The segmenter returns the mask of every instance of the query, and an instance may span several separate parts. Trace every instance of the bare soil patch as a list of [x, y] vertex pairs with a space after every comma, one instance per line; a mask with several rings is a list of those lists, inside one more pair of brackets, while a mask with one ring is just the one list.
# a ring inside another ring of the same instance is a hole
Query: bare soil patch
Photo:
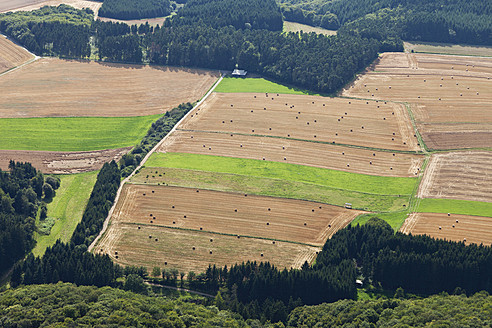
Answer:
[[458, 152], [443, 154], [436, 154], [432, 155], [422, 180], [418, 193], [418, 197], [423, 198], [442, 198], [457, 199], [488, 202], [492, 202], [492, 152], [478, 152]]
[[418, 141], [412, 130], [408, 113], [403, 105], [388, 103], [381, 101], [368, 101], [338, 98], [327, 98], [314, 96], [255, 93], [242, 94], [222, 93], [216, 93], [211, 95], [203, 105], [196, 109], [180, 127], [181, 130], [212, 131], [281, 137], [285, 138], [328, 142], [336, 144], [347, 144], [368, 147], [399, 150], [419, 150]]
[[69, 5], [77, 9], [90, 8], [94, 13], [97, 18], [98, 11], [102, 4], [102, 2], [93, 1], [85, 0], [24, 0], [2, 0], [3, 4], [0, 4], [0, 12], [15, 11], [31, 11], [39, 9], [44, 6], [59, 6], [60, 4], [64, 4]]
[[126, 184], [123, 188], [121, 196], [112, 217], [112, 223], [124, 222], [166, 226], [230, 234], [283, 240], [321, 246], [337, 231], [344, 227], [362, 212], [313, 202], [213, 191], [188, 188]]
[[0, 117], [59, 117], [82, 116], [139, 116], [163, 113], [184, 102], [193, 102], [202, 97], [218, 78], [218, 72], [201, 70], [166, 67], [117, 64], [47, 58], [37, 61], [0, 78], [0, 89], [2, 93], [0, 100]]
[[492, 58], [416, 54], [400, 54], [391, 53], [383, 55], [371, 70], [362, 76], [351, 86], [342, 93], [347, 96], [368, 97], [372, 99], [401, 101], [412, 104], [412, 109], [415, 115], [417, 126], [429, 148], [434, 149], [447, 149], [492, 147]]
[[305, 261], [312, 262], [320, 248], [290, 243], [250, 238], [220, 235], [204, 232], [179, 230], [153, 226], [140, 226], [139, 230], [137, 225], [121, 223], [113, 223], [94, 251], [101, 254], [108, 254], [117, 263], [123, 265], [134, 265], [147, 267], [149, 271], [155, 266], [166, 269], [175, 268], [182, 272], [204, 272], [209, 264], [221, 267], [234, 265], [247, 261], [267, 261], [280, 268], [300, 268]]
[[472, 243], [477, 244], [492, 245], [492, 239], [492, 218], [473, 216], [450, 214], [452, 215], [433, 213], [413, 213], [406, 220], [400, 230], [405, 233], [409, 233], [421, 235], [428, 235], [434, 238], [438, 238], [443, 239], [460, 242], [465, 242], [467, 245]]
[[382, 176], [413, 177], [418, 173], [423, 161], [424, 157], [420, 155], [396, 153], [335, 146], [331, 144], [265, 137], [233, 134], [177, 130], [170, 136], [158, 151], [163, 152], [177, 152], [212, 155], [256, 159], [312, 166], [323, 168], [340, 170], [348, 172]]
[[[28, 61], [34, 57], [31, 54], [23, 48], [17, 45], [2, 35], [0, 35], [0, 73], [20, 65]], [[2, 91], [2, 97], [4, 96]]]
[[132, 148], [128, 147], [126, 148], [115, 149], [81, 152], [61, 152], [39, 151], [0, 150], [0, 169], [4, 170], [8, 170], [9, 161], [13, 160], [21, 162], [30, 162], [35, 167], [44, 173], [53, 174], [68, 174], [86, 172], [100, 169], [103, 164], [112, 160], [119, 161], [120, 158]]

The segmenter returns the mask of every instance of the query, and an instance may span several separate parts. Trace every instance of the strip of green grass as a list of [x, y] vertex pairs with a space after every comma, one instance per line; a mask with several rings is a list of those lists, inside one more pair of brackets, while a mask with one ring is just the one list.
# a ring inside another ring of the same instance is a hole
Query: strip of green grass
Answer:
[[361, 225], [365, 224], [370, 219], [376, 217], [385, 221], [392, 227], [394, 231], [398, 231], [408, 215], [408, 212], [404, 211], [398, 211], [400, 212], [380, 213], [376, 213], [362, 214], [355, 218], [350, 224], [354, 226], [358, 224]]
[[37, 243], [32, 253], [36, 256], [43, 255], [47, 247], [54, 245], [56, 240], [60, 239], [64, 242], [68, 242], [81, 219], [97, 177], [98, 171], [68, 175], [59, 175], [61, 183], [52, 202], [48, 204], [48, 216], [57, 219], [49, 235], [41, 235], [37, 234], [36, 239]]
[[488, 217], [492, 217], [492, 203], [484, 202], [448, 199], [437, 199], [425, 198], [421, 199], [416, 211], [418, 212], [441, 213], [449, 213], [465, 215], [471, 215]]
[[32, 150], [55, 151], [85, 151], [121, 148], [135, 145], [144, 137], [151, 125], [160, 115], [153, 115], [149, 116], [127, 117], [86, 117], [40, 118], [5, 118], [0, 121], [0, 149], [7, 150]]
[[367, 175], [300, 165], [257, 160], [183, 153], [154, 153], [146, 163], [146, 167], [165, 167], [234, 174], [275, 179], [294, 182], [310, 183], [342, 190], [382, 195], [411, 195], [417, 182], [417, 178], [389, 177], [384, 177]]
[[347, 202], [352, 203], [354, 209], [359, 209], [377, 211], [396, 211], [408, 206], [409, 197], [403, 197], [368, 194], [331, 188], [326, 186], [309, 183], [243, 175], [192, 170], [171, 168], [162, 168], [145, 167], [131, 179], [131, 183], [146, 184], [155, 184], [205, 189], [229, 192], [235, 192], [267, 196], [314, 201], [334, 205], [342, 206]]
[[227, 77], [222, 80], [220, 84], [216, 87], [215, 92], [232, 93], [280, 93], [285, 94], [308, 95], [320, 95], [308, 91], [283, 85], [261, 78], [237, 78]]

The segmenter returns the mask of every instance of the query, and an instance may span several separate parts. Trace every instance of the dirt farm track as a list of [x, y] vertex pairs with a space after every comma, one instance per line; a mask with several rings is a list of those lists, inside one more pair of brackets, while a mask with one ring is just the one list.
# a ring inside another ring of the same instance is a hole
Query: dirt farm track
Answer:
[[[201, 70], [166, 67], [115, 64], [48, 58], [44, 58], [23, 67], [0, 78], [0, 89], [2, 93], [0, 100], [0, 117], [23, 117], [116, 116], [139, 116], [163, 113], [184, 102], [193, 102], [202, 97], [218, 78], [218, 72]], [[27, 98], [25, 90], [30, 94]]]
[[[219, 238], [224, 238], [232, 243], [230, 248], [224, 248], [223, 252], [242, 252], [235, 243], [251, 243], [253, 239], [256, 243], [274, 245], [280, 244], [299, 249], [303, 255], [303, 261], [293, 261], [301, 265], [307, 259], [313, 260], [314, 250], [323, 245], [326, 240], [338, 230], [344, 227], [362, 212], [312, 202], [203, 190], [188, 188], [126, 184], [113, 214], [111, 225], [103, 238], [95, 247], [95, 251], [109, 252], [114, 249], [129, 248], [144, 241], [141, 252], [133, 258], [147, 258], [151, 256], [171, 256], [177, 244], [159, 248], [151, 255], [144, 246], [147, 244], [148, 234], [142, 234], [142, 229], [152, 229], [166, 235], [165, 240], [170, 233], [181, 236], [191, 233], [201, 235], [211, 232]], [[278, 258], [274, 255], [271, 259], [275, 265], [298, 266], [290, 262], [294, 257]], [[258, 254], [249, 256], [245, 254], [241, 255], [241, 260], [254, 260]], [[226, 264], [231, 265], [240, 259], [233, 256], [229, 256]], [[204, 261], [201, 270], [205, 269], [208, 264], [206, 257], [194, 261]], [[137, 243], [135, 233], [142, 236]], [[195, 239], [191, 238], [189, 242], [193, 243]], [[133, 240], [132, 244], [127, 244], [129, 240]], [[196, 269], [189, 266], [187, 270]], [[237, 235], [244, 236], [239, 239]], [[121, 234], [125, 234], [124, 239]]]
[[492, 147], [492, 58], [418, 54], [384, 53], [376, 64], [363, 75], [351, 86], [344, 91], [342, 95], [373, 99], [399, 101], [408, 103], [415, 116], [417, 127], [422, 135], [427, 146], [431, 149], [451, 149]]
[[450, 214], [452, 215], [433, 213], [412, 213], [407, 219], [399, 231], [406, 233], [418, 234], [420, 235], [425, 234], [435, 238], [440, 238], [459, 242], [464, 241], [467, 245], [471, 243], [488, 245], [492, 245], [492, 218], [473, 216]]
[[100, 169], [103, 164], [112, 160], [118, 161], [121, 157], [131, 149], [131, 147], [115, 149], [81, 152], [61, 152], [39, 151], [0, 150], [0, 169], [7, 171], [10, 159], [22, 162], [30, 162], [35, 167], [44, 173], [53, 174], [68, 174], [86, 172]]

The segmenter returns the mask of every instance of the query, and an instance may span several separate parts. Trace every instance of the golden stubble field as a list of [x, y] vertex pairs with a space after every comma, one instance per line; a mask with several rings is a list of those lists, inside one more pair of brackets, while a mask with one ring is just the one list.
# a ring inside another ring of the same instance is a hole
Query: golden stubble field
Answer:
[[[134, 260], [138, 263], [153, 263], [153, 258], [168, 258], [170, 263], [175, 261], [180, 269], [204, 271], [211, 261], [210, 257], [194, 250], [199, 240], [208, 240], [206, 248], [200, 247], [201, 252], [213, 250], [211, 255], [219, 257], [216, 264], [229, 265], [248, 260], [267, 260], [280, 267], [300, 267], [306, 260], [311, 261], [327, 239], [337, 231], [344, 227], [362, 212], [313, 202], [275, 198], [188, 188], [126, 184], [111, 219], [111, 225], [105, 235], [95, 248], [95, 251], [109, 254], [119, 263], [130, 263]], [[174, 239], [180, 241], [175, 243], [167, 242]], [[147, 233], [148, 229], [152, 229], [153, 233]], [[215, 243], [219, 239], [223, 244]]]
[[[0, 36], [0, 73], [1, 73], [18, 66], [34, 58], [32, 54], [31, 54], [23, 48], [14, 43], [1, 34]], [[2, 91], [2, 98], [4, 95]]]
[[0, 109], [1, 117], [51, 117], [94, 116], [117, 117], [150, 115], [163, 113], [184, 102], [193, 102], [202, 97], [218, 78], [218, 72], [201, 70], [166, 67], [118, 64], [48, 58], [44, 58], [5, 75], [0, 78], [0, 88], [2, 92], [0, 99]]
[[343, 91], [342, 95], [363, 98], [407, 102], [415, 115], [417, 127], [422, 135], [427, 146], [431, 149], [451, 149], [492, 147], [492, 58], [418, 54], [388, 53], [382, 55], [379, 61], [353, 84]]
[[464, 242], [468, 245], [472, 243], [477, 244], [492, 245], [492, 218], [485, 217], [461, 215], [438, 213], [413, 213], [406, 220], [400, 230], [402, 233], [411, 233], [415, 235], [428, 235], [434, 238], [445, 239], [460, 242]]
[[194, 111], [179, 128], [183, 130], [198, 131], [212, 131], [264, 136], [272, 136], [290, 139], [295, 139], [387, 149], [410, 151], [420, 150], [416, 136], [414, 135], [408, 112], [403, 105], [373, 101], [293, 95], [256, 93], [237, 94], [213, 93], [205, 103]]

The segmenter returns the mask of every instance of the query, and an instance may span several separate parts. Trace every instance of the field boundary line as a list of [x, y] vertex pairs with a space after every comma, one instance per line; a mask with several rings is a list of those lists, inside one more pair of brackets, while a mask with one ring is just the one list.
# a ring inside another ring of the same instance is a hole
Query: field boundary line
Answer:
[[356, 145], [328, 142], [330, 141], [324, 141], [304, 139], [295, 138], [279, 136], [266, 135], [256, 134], [243, 133], [230, 131], [214, 131], [206, 130], [184, 129], [179, 129], [175, 129], [179, 131], [190, 132], [208, 133], [223, 134], [233, 134], [242, 136], [261, 137], [281, 139], [315, 143], [341, 147], [352, 148], [367, 150], [394, 153], [408, 154], [413, 155], [422, 155], [425, 153], [422, 151], [397, 150], [381, 148], [360, 146]]
[[38, 56], [31, 52], [26, 48], [17, 42], [13, 39], [4, 34], [0, 34], [0, 37], [3, 37], [20, 47], [32, 56], [33, 56], [33, 58], [26, 62], [20, 65], [13, 67], [9, 69], [4, 72], [0, 73], [0, 77], [23, 67], [43, 57]]
[[220, 83], [225, 76], [221, 75], [217, 82], [213, 86], [201, 100], [179, 120], [169, 132], [152, 148], [142, 160], [138, 166], [134, 169], [130, 175], [121, 181], [115, 199], [111, 208], [104, 222], [102, 229], [97, 236], [89, 246], [87, 251], [91, 252], [106, 231], [108, 227], [109, 222], [117, 204], [121, 194], [123, 187], [135, 173], [141, 169], [145, 163], [155, 151], [161, 147], [161, 146], [167, 139], [185, 119], [187, 119], [190, 114], [207, 99], [214, 90]]
[[165, 228], [165, 229], [186, 231], [204, 233], [234, 237], [240, 237], [252, 239], [256, 239], [274, 241], [282, 242], [286, 243], [295, 244], [312, 247], [317, 248], [322, 248], [324, 245], [316, 245], [307, 243], [285, 240], [272, 238], [256, 236], [244, 235], [220, 232], [187, 228], [176, 227], [163, 225], [145, 223], [123, 222], [119, 222], [119, 224], [126, 225], [130, 225], [152, 227]]

